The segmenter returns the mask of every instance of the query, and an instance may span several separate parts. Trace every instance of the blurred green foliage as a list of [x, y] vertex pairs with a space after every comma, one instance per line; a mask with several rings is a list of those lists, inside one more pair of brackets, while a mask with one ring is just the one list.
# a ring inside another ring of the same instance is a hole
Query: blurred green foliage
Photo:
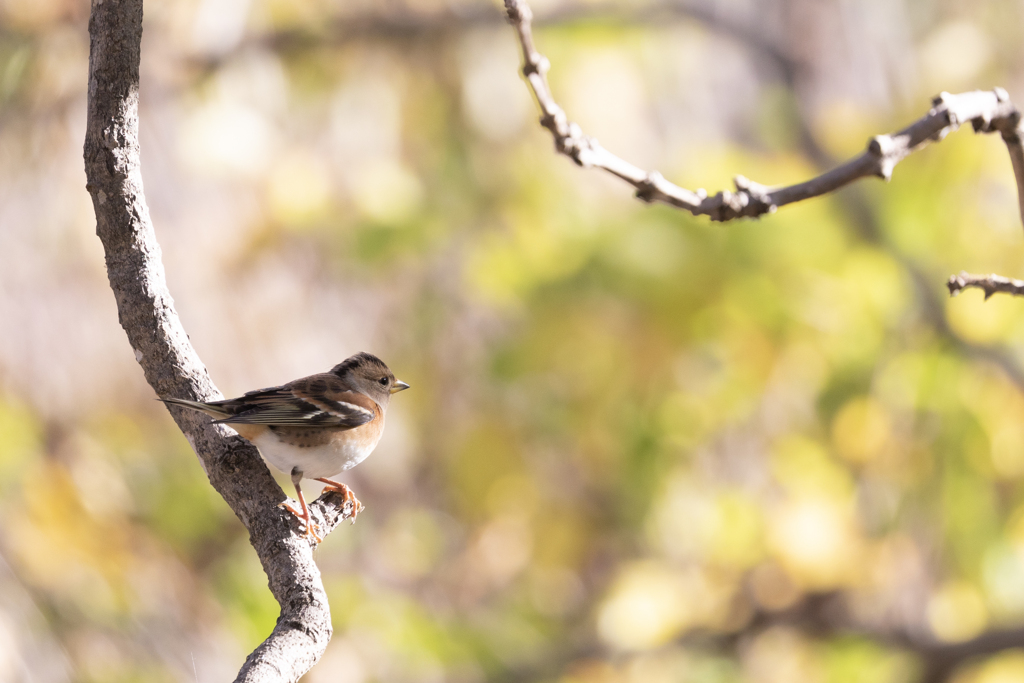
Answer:
[[[182, 320], [222, 389], [230, 395], [323, 369], [362, 347], [380, 354], [414, 389], [396, 398], [380, 450], [350, 480], [368, 509], [354, 526], [337, 529], [317, 551], [334, 618], [335, 640], [305, 681], [815, 682], [914, 681], [928, 665], [913, 643], [951, 644], [1024, 623], [1024, 304], [1010, 297], [944, 296], [943, 279], [957, 270], [1018, 274], [1022, 237], [1012, 175], [1000, 140], [961, 132], [899, 164], [890, 185], [871, 182], [752, 221], [720, 225], [631, 199], [628, 187], [557, 157], [519, 78], [513, 37], [488, 4], [341, 5], [273, 0], [231, 4], [205, 0], [148, 6], [141, 111], [146, 188]], [[187, 443], [153, 399], [117, 325], [80, 180], [86, 61], [85, 8], [58, 0], [8, 0], [0, 9], [0, 320], [0, 680], [16, 680], [135, 681], [226, 680], [272, 628], [279, 612], [242, 526], [213, 492]], [[828, 23], [833, 2], [808, 30], [760, 26], [819, 68], [792, 87], [754, 41], [722, 24], [699, 23], [682, 11], [648, 18], [632, 4], [597, 18], [571, 5], [539, 4], [537, 12], [564, 11], [536, 34], [559, 102], [612, 150], [689, 187], [726, 188], [736, 172], [773, 185], [819, 173], [811, 154], [854, 155], [868, 135], [898, 128], [924, 112], [932, 79], [978, 88], [1019, 82], [1019, 33], [992, 1], [967, 14], [938, 2], [903, 8], [886, 57], [855, 50], [881, 21]], [[1020, 653], [1010, 651], [959, 669], [963, 683], [1024, 680]], [[817, 619], [799, 618], [830, 598], [846, 606]], [[52, 651], [48, 670], [33, 652]]]

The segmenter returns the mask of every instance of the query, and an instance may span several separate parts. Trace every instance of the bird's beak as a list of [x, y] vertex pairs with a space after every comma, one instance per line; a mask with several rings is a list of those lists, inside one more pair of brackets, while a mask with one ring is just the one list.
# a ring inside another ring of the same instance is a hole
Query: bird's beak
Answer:
[[410, 385], [397, 379], [391, 388], [389, 393], [393, 394], [407, 389], [411, 386]]

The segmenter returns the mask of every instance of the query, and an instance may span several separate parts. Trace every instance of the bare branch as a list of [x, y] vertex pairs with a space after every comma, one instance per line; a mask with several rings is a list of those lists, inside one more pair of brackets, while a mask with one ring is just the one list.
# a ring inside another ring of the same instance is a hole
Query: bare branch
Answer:
[[[354, 41], [379, 40], [407, 46], [411, 43], [452, 39], [453, 34], [480, 27], [501, 26], [504, 18], [487, 5], [458, 5], [420, 10], [408, 6], [392, 7], [379, 3], [368, 8], [366, 12], [348, 12], [317, 25], [289, 26], [246, 36], [229, 51], [196, 56], [191, 60], [195, 66], [206, 70], [216, 68], [236, 54], [254, 47], [287, 52], [321, 48], [327, 45], [339, 45]], [[706, 22], [721, 22], [721, 17], [701, 4], [662, 0], [640, 4], [625, 4], [611, 0], [599, 0], [595, 2], [575, 2], [544, 8], [536, 17], [537, 22], [549, 26], [596, 19], [601, 21], [612, 20], [618, 25], [660, 25], [676, 17], [686, 17]], [[730, 23], [729, 31], [748, 45], [768, 46], [761, 35]]]
[[963, 290], [967, 288], [983, 289], [986, 300], [998, 291], [1018, 296], [1024, 296], [1024, 280], [1013, 279], [993, 274], [983, 276], [970, 274], [962, 270], [958, 275], [951, 276], [947, 284], [951, 296], [956, 296]]
[[[761, 216], [787, 204], [830, 193], [861, 178], [875, 175], [889, 181], [895, 164], [932, 141], [939, 141], [968, 121], [976, 131], [983, 133], [999, 132], [1007, 147], [1017, 184], [1019, 212], [1024, 225], [1024, 150], [1021, 115], [1003, 88], [952, 95], [944, 92], [933, 99], [933, 106], [925, 116], [899, 132], [872, 137], [863, 154], [810, 180], [790, 186], [771, 188], [737, 175], [734, 180], [736, 191], [721, 191], [710, 198], [704, 189], [691, 191], [669, 182], [657, 171], [645, 171], [609, 152], [568, 118], [553, 97], [546, 76], [551, 64], [535, 47], [532, 32], [532, 11], [523, 0], [505, 0], [507, 16], [518, 36], [524, 63], [522, 71], [542, 111], [541, 124], [552, 133], [557, 151], [571, 158], [580, 166], [600, 168], [624, 180], [636, 188], [636, 196], [648, 202], [662, 202], [719, 221]], [[983, 278], [962, 273], [949, 279], [948, 286], [954, 296], [965, 286], [985, 289], [987, 299], [995, 291], [1024, 295], [1016, 280], [994, 275]], [[779, 51], [760, 41], [757, 46], [781, 60]], [[694, 18], [709, 20], [698, 12]]]
[[[84, 152], [87, 181], [97, 219], [97, 233], [104, 246], [109, 281], [117, 302], [119, 318], [147, 380], [158, 395], [208, 400], [222, 397], [182, 328], [167, 287], [160, 252], [144, 196], [140, 167], [138, 103], [140, 51], [143, 13], [142, 0], [93, 1], [89, 27], [91, 40], [88, 94], [88, 118]], [[276, 506], [286, 499], [254, 447], [225, 427], [216, 426], [194, 412], [172, 407], [170, 412], [197, 454], [211, 482], [245, 526], [269, 579], [269, 587], [283, 610], [271, 635], [246, 661], [236, 680], [261, 683], [297, 681], [323, 654], [332, 633], [328, 604], [309, 540], [299, 534], [296, 520]], [[343, 507], [343, 497], [333, 493], [321, 497], [312, 507], [324, 533], [329, 531], [352, 511]]]
[[936, 640], [925, 625], [869, 623], [857, 618], [849, 608], [849, 596], [841, 592], [833, 591], [808, 595], [791, 608], [781, 612], [756, 612], [748, 627], [741, 632], [725, 636], [715, 635], [705, 641], [726, 648], [734, 648], [744, 638], [780, 624], [795, 628], [812, 637], [822, 639], [851, 635], [869, 639], [883, 646], [905, 650], [919, 658], [922, 670], [918, 683], [941, 683], [949, 678], [958, 668], [972, 660], [1024, 645], [1024, 627], [994, 629], [962, 642], [949, 643]]
[[785, 611], [775, 613], [758, 611], [744, 632], [726, 636], [716, 636], [723, 646], [734, 647], [742, 638], [780, 624], [798, 629], [809, 636], [820, 639], [849, 635], [870, 639], [881, 645], [907, 651], [919, 658], [923, 669], [918, 683], [940, 683], [949, 679], [958, 668], [972, 660], [1024, 645], [1024, 628], [1017, 627], [991, 630], [966, 641], [951, 643], [939, 641], [929, 634], [928, 628], [923, 625], [868, 623], [856, 617], [848, 607], [849, 596], [839, 591], [806, 595], [803, 600]]
[[1024, 146], [1021, 139], [1021, 117], [1018, 111], [1014, 116], [994, 119], [989, 123], [989, 130], [998, 130], [1007, 147], [1009, 154], [1017, 185], [1019, 210], [1024, 224]]
[[[919, 660], [921, 673], [917, 683], [943, 683], [960, 667], [978, 658], [1024, 646], [1024, 628], [993, 629], [969, 640], [953, 643], [942, 642], [932, 636], [924, 623], [893, 623], [885, 620], [870, 622], [858, 617], [850, 608], [850, 594], [834, 590], [806, 594], [796, 603], [782, 610], [755, 608], [748, 621], [739, 629], [729, 632], [713, 631], [698, 629], [687, 632], [669, 643], [668, 647], [698, 648], [702, 651], [733, 655], [759, 634], [780, 626], [801, 632], [805, 637], [820, 641], [851, 636], [872, 641], [883, 647], [907, 652]], [[614, 653], [594, 637], [576, 643], [571, 647], [553, 652], [551, 658], [533, 662], [505, 679], [511, 682], [556, 679], [576, 662], [614, 657]]]
[[[532, 11], [523, 0], [504, 0], [507, 14], [518, 35], [524, 62], [522, 71], [542, 111], [541, 124], [552, 133], [557, 151], [573, 159], [579, 166], [600, 168], [624, 180], [636, 188], [636, 196], [648, 202], [662, 202], [720, 222], [742, 217], [757, 217], [787, 204], [826, 194], [864, 177], [875, 176], [888, 180], [895, 165], [911, 153], [957, 129], [962, 123], [971, 122], [977, 132], [1001, 131], [1010, 148], [1020, 189], [1024, 187], [1024, 155], [1021, 151], [1018, 130], [1020, 115], [1002, 88], [958, 94], [942, 93], [934, 99], [932, 109], [922, 118], [899, 132], [874, 137], [863, 154], [832, 170], [802, 183], [779, 188], [770, 188], [737, 175], [735, 180], [736, 192], [722, 191], [711, 197], [702, 189], [691, 191], [669, 182], [657, 171], [646, 172], [606, 150], [593, 138], [585, 135], [578, 125], [570, 121], [553, 97], [546, 76], [551, 63], [535, 49], [532, 33]], [[1022, 220], [1024, 216], [1024, 202], [1022, 198]]]

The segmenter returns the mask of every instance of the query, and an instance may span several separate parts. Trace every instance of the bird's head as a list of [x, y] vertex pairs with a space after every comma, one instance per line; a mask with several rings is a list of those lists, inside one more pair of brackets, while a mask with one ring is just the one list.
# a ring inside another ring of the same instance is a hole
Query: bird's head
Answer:
[[342, 378], [355, 390], [368, 396], [383, 407], [387, 406], [390, 395], [409, 388], [408, 384], [397, 379], [385, 363], [375, 356], [365, 352], [361, 352], [352, 356], [334, 367], [331, 372]]

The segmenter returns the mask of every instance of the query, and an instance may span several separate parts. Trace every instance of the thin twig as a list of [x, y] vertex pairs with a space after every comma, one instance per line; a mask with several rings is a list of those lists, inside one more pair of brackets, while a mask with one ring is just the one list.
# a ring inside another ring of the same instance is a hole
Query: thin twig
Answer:
[[[1007, 147], [1017, 183], [1019, 211], [1024, 225], [1024, 148], [1022, 144], [1021, 115], [1003, 88], [957, 94], [942, 93], [933, 99], [932, 107], [924, 117], [896, 133], [874, 136], [863, 154], [806, 182], [776, 188], [765, 186], [738, 175], [734, 180], [736, 192], [725, 190], [710, 197], [704, 189], [692, 191], [669, 182], [657, 171], [645, 171], [603, 148], [596, 139], [585, 135], [580, 127], [570, 120], [555, 100], [546, 77], [551, 64], [535, 47], [532, 32], [532, 10], [523, 0], [505, 0], [506, 15], [517, 33], [523, 58], [522, 72], [542, 111], [540, 123], [551, 132], [557, 151], [571, 158], [580, 166], [600, 168], [624, 180], [636, 189], [636, 196], [644, 201], [665, 203], [698, 215], [707, 215], [714, 221], [727, 221], [742, 217], [759, 217], [784, 205], [827, 194], [864, 177], [874, 176], [889, 180], [895, 165], [912, 153], [958, 129], [962, 124], [970, 122], [975, 131], [983, 133], [999, 132]], [[1023, 292], [1001, 286], [994, 289], [1019, 295]]]
[[541, 124], [551, 132], [557, 150], [581, 166], [600, 168], [624, 180], [636, 188], [636, 195], [645, 201], [666, 203], [698, 215], [707, 215], [714, 221], [726, 221], [741, 217], [757, 217], [788, 204], [829, 193], [860, 178], [875, 176], [888, 180], [896, 163], [929, 142], [940, 140], [966, 122], [971, 122], [977, 132], [1002, 131], [1013, 156], [1016, 148], [1021, 171], [1017, 173], [1019, 187], [1024, 189], [1024, 157], [1017, 134], [1020, 116], [1004, 90], [977, 91], [953, 95], [944, 92], [933, 100], [933, 107], [924, 117], [897, 133], [877, 136], [871, 139], [864, 153], [840, 166], [805, 182], [778, 188], [767, 187], [741, 176], [735, 177], [736, 192], [722, 191], [709, 197], [704, 189], [692, 191], [669, 182], [657, 171], [644, 171], [603, 148], [597, 140], [584, 134], [580, 127], [569, 120], [552, 95], [546, 76], [551, 64], [534, 46], [531, 9], [523, 0], [504, 0], [507, 14], [518, 36], [524, 62], [522, 71], [542, 111]]
[[1018, 296], [1024, 296], [1024, 280], [1013, 279], [994, 274], [986, 275], [972, 275], [962, 270], [958, 275], [951, 276], [947, 284], [951, 296], [956, 296], [963, 290], [969, 288], [975, 288], [983, 290], [985, 299], [990, 298], [995, 292], [1003, 292]]

